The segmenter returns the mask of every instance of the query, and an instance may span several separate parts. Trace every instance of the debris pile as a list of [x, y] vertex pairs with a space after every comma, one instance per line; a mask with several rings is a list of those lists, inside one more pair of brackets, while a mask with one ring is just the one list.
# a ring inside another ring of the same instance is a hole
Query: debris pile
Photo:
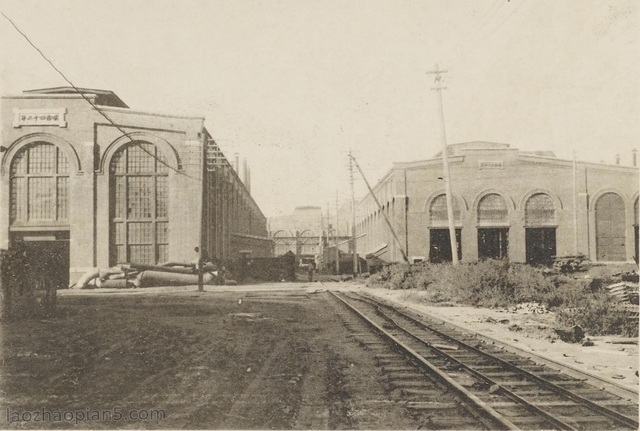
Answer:
[[580, 270], [582, 262], [588, 258], [584, 255], [580, 254], [579, 255], [567, 256], [559, 257], [561, 256], [553, 256], [553, 269], [558, 271], [562, 273], [570, 273], [575, 272]]
[[550, 311], [543, 305], [539, 303], [535, 302], [528, 302], [526, 303], [521, 303], [509, 308], [507, 312], [511, 313], [530, 314], [545, 314]]
[[[108, 268], [93, 268], [88, 271], [69, 287], [77, 289], [104, 288], [134, 288], [158, 286], [171, 286], [194, 285], [198, 283], [198, 267], [193, 264], [170, 262], [162, 265], [129, 264]], [[226, 279], [226, 268], [219, 269], [210, 262], [203, 265], [203, 283], [207, 285], [214, 285], [235, 284], [234, 280]]]
[[622, 303], [637, 305], [639, 304], [638, 297], [638, 284], [626, 281], [615, 283], [607, 286], [609, 296], [610, 295]]

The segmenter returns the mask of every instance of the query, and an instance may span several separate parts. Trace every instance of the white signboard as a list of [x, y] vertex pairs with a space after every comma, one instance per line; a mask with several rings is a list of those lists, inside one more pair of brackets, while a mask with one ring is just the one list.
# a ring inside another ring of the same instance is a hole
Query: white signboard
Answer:
[[14, 116], [13, 127], [18, 128], [24, 126], [51, 126], [66, 127], [66, 108], [25, 109], [14, 108], [13, 112]]

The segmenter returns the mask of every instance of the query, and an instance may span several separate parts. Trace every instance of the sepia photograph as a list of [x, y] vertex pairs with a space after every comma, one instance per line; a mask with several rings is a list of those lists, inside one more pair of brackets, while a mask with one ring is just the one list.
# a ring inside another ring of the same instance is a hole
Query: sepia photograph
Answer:
[[0, 5], [0, 401], [0, 429], [407, 430], [639, 430], [639, 293], [640, 1], [625, 0], [4, 0]]

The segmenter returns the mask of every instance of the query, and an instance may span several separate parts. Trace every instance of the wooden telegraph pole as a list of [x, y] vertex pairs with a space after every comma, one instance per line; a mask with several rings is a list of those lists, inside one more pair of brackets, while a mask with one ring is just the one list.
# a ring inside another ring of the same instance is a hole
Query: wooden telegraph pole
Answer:
[[353, 276], [355, 277], [358, 273], [357, 241], [356, 236], [356, 228], [355, 224], [356, 220], [356, 208], [355, 199], [354, 184], [353, 165], [352, 154], [349, 150], [349, 167], [350, 175], [351, 197], [352, 198], [351, 205], [351, 229], [353, 250]]
[[201, 151], [201, 203], [200, 226], [199, 245], [198, 268], [198, 292], [204, 292], [203, 281], [203, 266], [206, 229], [206, 222], [207, 210], [206, 206], [207, 200], [207, 142], [206, 131], [203, 124], [201, 131], [201, 141], [202, 146]]
[[438, 96], [440, 111], [443, 150], [442, 151], [443, 166], [448, 219], [448, 223], [450, 238], [452, 261], [452, 265], [458, 265], [458, 260], [457, 243], [454, 219], [450, 178], [450, 171], [448, 161], [448, 149], [447, 145], [442, 96], [442, 90], [447, 88], [441, 86], [442, 77], [441, 74], [448, 72], [445, 70], [440, 70], [436, 63], [434, 71], [426, 72], [429, 74], [435, 74], [435, 79], [436, 87], [431, 89], [437, 92]]
[[340, 259], [339, 250], [338, 237], [339, 217], [338, 213], [339, 211], [339, 207], [338, 209], [339, 201], [338, 196], [338, 192], [336, 189], [336, 215], [335, 240], [335, 253], [336, 261], [335, 265], [336, 275], [340, 275]]

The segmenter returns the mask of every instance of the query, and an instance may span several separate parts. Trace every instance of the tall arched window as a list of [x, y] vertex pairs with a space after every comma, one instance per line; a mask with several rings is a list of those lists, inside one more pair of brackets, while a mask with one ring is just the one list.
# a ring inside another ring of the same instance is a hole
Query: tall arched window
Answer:
[[626, 254], [626, 233], [625, 202], [621, 196], [612, 192], [607, 192], [597, 199], [595, 206], [596, 248], [596, 254], [598, 261], [624, 261], [627, 259]]
[[495, 192], [482, 197], [478, 204], [477, 214], [478, 220], [478, 255], [479, 259], [502, 259], [508, 257], [509, 221], [509, 217], [507, 204], [504, 198]]
[[168, 168], [165, 157], [153, 144], [142, 142], [134, 142], [121, 147], [114, 155], [110, 165], [111, 252], [110, 256], [111, 264], [136, 262], [134, 263], [154, 264], [166, 262], [168, 258]]
[[[445, 193], [434, 198], [429, 207], [429, 221], [430, 225], [429, 230], [429, 261], [433, 263], [448, 262], [452, 261], [450, 234], [448, 227], [448, 213]], [[461, 235], [461, 229], [456, 227], [455, 231], [458, 259], [462, 260]], [[460, 209], [457, 199], [452, 198], [454, 222], [459, 225], [460, 219]]]
[[556, 254], [556, 224], [557, 226], [555, 205], [553, 199], [547, 193], [535, 193], [526, 200], [525, 207], [525, 236], [526, 262], [534, 264], [551, 264]]
[[22, 224], [37, 224], [56, 222], [68, 222], [68, 193], [69, 163], [64, 153], [55, 145], [45, 142], [36, 142], [26, 146], [17, 153], [11, 163], [10, 172], [10, 221], [11, 225]]
[[637, 264], [640, 261], [639, 250], [640, 235], [639, 234], [639, 200], [640, 199], [636, 198], [634, 206], [634, 222], [635, 254], [635, 258]]

